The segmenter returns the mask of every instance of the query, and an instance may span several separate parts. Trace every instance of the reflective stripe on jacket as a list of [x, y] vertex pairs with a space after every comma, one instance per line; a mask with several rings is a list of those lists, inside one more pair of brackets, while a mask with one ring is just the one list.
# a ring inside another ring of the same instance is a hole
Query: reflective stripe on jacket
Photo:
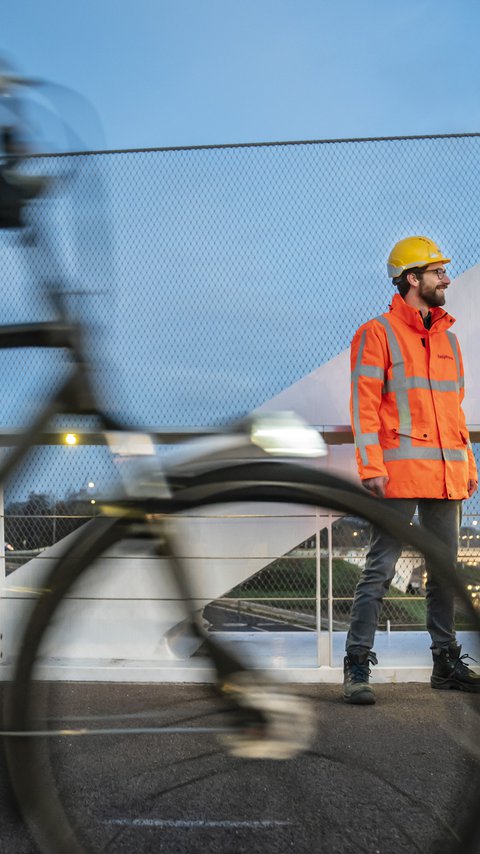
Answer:
[[476, 467], [461, 404], [464, 396], [464, 378], [462, 357], [456, 336], [449, 331], [454, 319], [438, 306], [431, 310], [432, 320], [430, 330], [425, 329], [420, 312], [405, 303], [400, 294], [395, 294], [389, 312], [364, 324], [354, 336], [351, 349], [352, 384], [351, 389], [351, 414], [359, 472], [362, 479], [388, 476], [386, 497], [413, 497], [462, 499], [468, 497], [467, 484], [469, 478], [477, 479]]

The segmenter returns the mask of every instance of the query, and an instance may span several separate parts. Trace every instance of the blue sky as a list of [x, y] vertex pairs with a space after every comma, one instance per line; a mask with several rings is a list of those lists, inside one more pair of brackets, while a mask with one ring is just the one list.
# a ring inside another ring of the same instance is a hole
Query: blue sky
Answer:
[[299, 0], [84, 0], [18, 0], [3, 4], [1, 28], [3, 48], [27, 74], [41, 76], [73, 88], [91, 101], [104, 123], [103, 145], [91, 127], [84, 127], [87, 142], [113, 148], [176, 146], [241, 142], [479, 131], [479, 87], [480, 55], [477, 42], [480, 19], [480, 5], [474, 0]]

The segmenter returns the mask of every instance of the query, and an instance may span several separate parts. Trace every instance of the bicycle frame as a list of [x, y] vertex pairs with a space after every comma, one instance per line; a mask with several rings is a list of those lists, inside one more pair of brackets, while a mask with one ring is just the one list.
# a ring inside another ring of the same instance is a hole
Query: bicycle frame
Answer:
[[[120, 431], [128, 429], [117, 424], [99, 408], [90, 381], [89, 367], [83, 356], [81, 346], [81, 328], [77, 325], [59, 321], [4, 326], [0, 328], [0, 349], [41, 348], [66, 349], [73, 355], [73, 366], [69, 375], [55, 395], [51, 397], [38, 415], [19, 436], [19, 441], [0, 467], [0, 483], [4, 482], [23, 459], [53, 418], [58, 415], [68, 413], [74, 415], [96, 415], [105, 431]], [[227, 653], [203, 631], [194, 609], [187, 606], [192, 631], [207, 644], [209, 652], [220, 679], [224, 679], [227, 675], [246, 669], [236, 656]], [[176, 582], [185, 602], [190, 603], [189, 584], [181, 562], [176, 563]], [[162, 521], [157, 539], [157, 551], [160, 557], [169, 536]]]
[[99, 418], [103, 428], [113, 430], [120, 429], [117, 424], [98, 407], [90, 380], [89, 367], [82, 354], [81, 347], [81, 331], [78, 325], [60, 321], [29, 324], [7, 325], [0, 327], [0, 349], [39, 348], [66, 349], [73, 354], [73, 366], [69, 375], [55, 395], [50, 398], [37, 416], [20, 435], [15, 447], [7, 456], [0, 468], [0, 482], [4, 482], [26, 455], [30, 447], [36, 444], [39, 436], [54, 417], [61, 414], [84, 415], [94, 415]]

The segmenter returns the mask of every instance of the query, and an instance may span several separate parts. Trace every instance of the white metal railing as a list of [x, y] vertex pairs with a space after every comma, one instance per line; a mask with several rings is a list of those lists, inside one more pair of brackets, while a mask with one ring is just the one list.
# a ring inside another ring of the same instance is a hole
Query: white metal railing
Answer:
[[[184, 519], [179, 541], [189, 544], [188, 557], [202, 568], [195, 578], [195, 593], [199, 607], [223, 596], [229, 589], [310, 537], [315, 537], [315, 631], [303, 632], [311, 642], [307, 668], [314, 671], [324, 668], [333, 670], [340, 665], [346, 628], [335, 619], [336, 605], [342, 598], [347, 602], [351, 595], [343, 597], [338, 589], [334, 590], [334, 560], [342, 557], [361, 566], [365, 559], [366, 548], [342, 547], [337, 541], [331, 526], [340, 517], [322, 510], [298, 512], [292, 516], [294, 524], [287, 525], [280, 511], [258, 515], [253, 506], [240, 515], [246, 522], [239, 535], [233, 532], [231, 515], [210, 516], [210, 535], [200, 530], [206, 515], [196, 514]], [[154, 611], [158, 606], [158, 588], [154, 574], [147, 573], [140, 557], [131, 554], [122, 558], [119, 578], [108, 572], [101, 574], [108, 590], [108, 597], [99, 589], [88, 589], [95, 617], [86, 628], [82, 625], [78, 639], [72, 638], [72, 628], [86, 601], [82, 599], [72, 600], [70, 619], [64, 632], [57, 636], [57, 653], [71, 653], [71, 661], [96, 661], [105, 678], [117, 678], [99, 662], [134, 659], [142, 665], [159, 667], [162, 655], [180, 671], [191, 668], [192, 644], [170, 606], [163, 609], [168, 612], [159, 618]], [[3, 493], [0, 493], [0, 650], [3, 663], [13, 660], [26, 616], [36, 596], [35, 592], [62, 547], [61, 543], [46, 548], [14, 572], [7, 575], [5, 566]], [[185, 439], [219, 432], [210, 428], [160, 428], [148, 430], [159, 443], [174, 444]], [[351, 429], [345, 426], [324, 426], [319, 428], [330, 446], [352, 443]], [[460, 543], [460, 560], [474, 561], [480, 536], [473, 533], [463, 534]], [[40, 444], [63, 444], [64, 431], [52, 431], [39, 439]], [[82, 435], [82, 444], [99, 445], [104, 441], [100, 433], [85, 431]], [[18, 433], [4, 431], [0, 437], [0, 446], [16, 444]], [[397, 637], [398, 644], [409, 632], [386, 632], [380, 636]], [[129, 642], [125, 643], [124, 621], [128, 618], [131, 625]], [[480, 591], [472, 583], [471, 596], [480, 600]], [[320, 532], [326, 529], [326, 547], [320, 545]], [[408, 574], [409, 555], [400, 569]], [[153, 605], [145, 619], [145, 603], [150, 601]], [[252, 548], [252, 543], [263, 543], [264, 548]], [[196, 552], [198, 543], [202, 544], [203, 554]], [[296, 632], [289, 632], [294, 644]], [[289, 668], [298, 673], [298, 667], [293, 665]], [[326, 603], [322, 593], [326, 586]], [[79, 664], [78, 671], [85, 672]]]

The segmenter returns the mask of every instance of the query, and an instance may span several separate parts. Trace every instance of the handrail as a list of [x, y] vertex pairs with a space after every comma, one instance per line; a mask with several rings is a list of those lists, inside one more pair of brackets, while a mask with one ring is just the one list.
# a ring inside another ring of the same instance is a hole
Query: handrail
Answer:
[[[158, 444], [176, 444], [191, 439], [219, 435], [224, 435], [224, 429], [205, 426], [135, 426], [134, 431], [148, 434]], [[37, 436], [36, 445], [65, 445], [65, 434], [70, 430], [76, 434], [78, 445], [106, 445], [104, 433], [98, 429], [72, 427], [46, 431]], [[313, 425], [322, 435], [327, 445], [336, 445], [353, 444], [353, 434], [349, 425]], [[18, 444], [25, 432], [20, 428], [0, 429], [0, 447], [12, 447]], [[475, 424], [468, 427], [472, 443], [480, 442], [480, 425]]]

